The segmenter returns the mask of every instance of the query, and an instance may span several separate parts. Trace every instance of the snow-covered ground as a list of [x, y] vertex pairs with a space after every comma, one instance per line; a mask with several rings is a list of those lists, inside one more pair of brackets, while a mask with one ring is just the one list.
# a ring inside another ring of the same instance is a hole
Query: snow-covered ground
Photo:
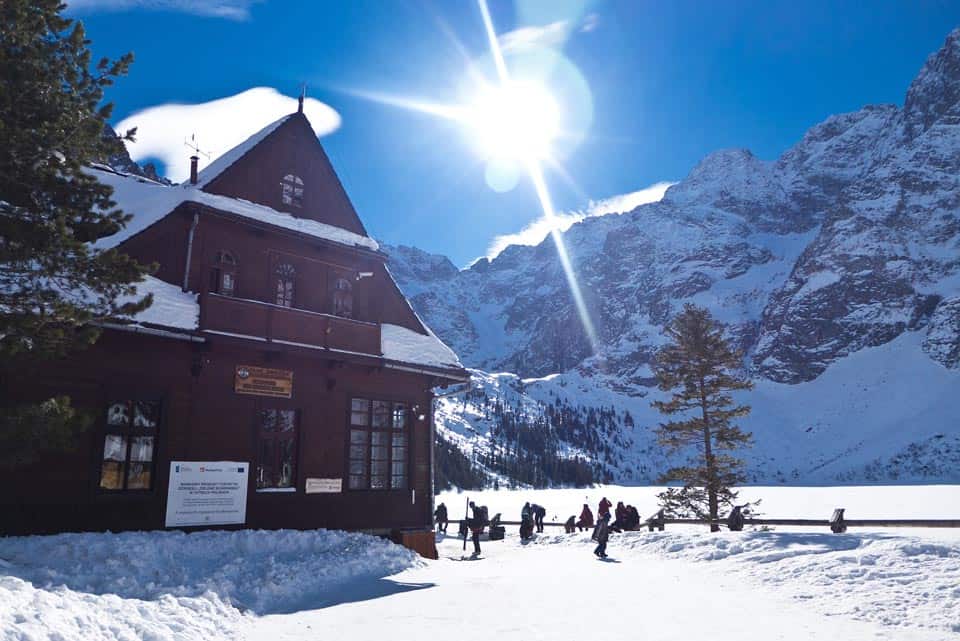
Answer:
[[422, 562], [412, 552], [375, 537], [335, 531], [282, 531], [168, 532], [95, 533], [0, 538], [0, 640], [5, 641], [140, 641], [214, 641], [240, 639], [256, 616], [321, 607], [366, 594], [370, 583]]
[[[248, 532], [91, 534], [0, 539], [0, 640], [101, 639], [290, 641], [327, 638], [372, 639], [455, 638], [459, 640], [560, 639], [734, 639], [741, 640], [874, 639], [931, 641], [960, 638], [960, 530], [904, 529], [853, 530], [836, 536], [824, 528], [791, 528], [710, 535], [706, 528], [669, 526], [664, 533], [635, 532], [612, 536], [607, 563], [593, 557], [588, 533], [566, 535], [553, 528], [524, 545], [511, 526], [504, 542], [483, 542], [483, 559], [466, 561], [461, 542], [452, 535], [439, 539], [440, 560], [419, 561], [402, 548], [362, 535], [327, 532]], [[892, 517], [960, 517], [960, 486], [881, 486], [877, 487], [753, 487], [744, 489], [743, 498], [763, 498], [762, 511], [769, 516], [824, 517], [835, 507], [846, 507], [851, 518]], [[657, 489], [608, 486], [586, 490], [509, 491], [474, 493], [469, 497], [514, 520], [526, 499], [547, 506], [549, 519], [568, 516], [604, 496], [636, 505], [643, 515], [653, 511]], [[438, 496], [458, 519], [467, 495], [453, 492]]]

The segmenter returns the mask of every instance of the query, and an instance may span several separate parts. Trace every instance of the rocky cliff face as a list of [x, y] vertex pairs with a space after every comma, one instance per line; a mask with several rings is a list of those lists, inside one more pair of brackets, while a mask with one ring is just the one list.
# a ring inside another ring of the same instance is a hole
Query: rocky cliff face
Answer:
[[[601, 387], [632, 398], [651, 394], [650, 360], [661, 339], [661, 327], [687, 301], [706, 306], [730, 328], [731, 336], [745, 351], [744, 367], [756, 380], [791, 386], [819, 383], [824, 373], [863, 351], [897, 343], [898, 355], [909, 345], [928, 365], [916, 363], [915, 371], [932, 372], [960, 388], [960, 28], [949, 35], [942, 49], [931, 56], [909, 88], [903, 107], [883, 104], [828, 118], [774, 162], [760, 160], [746, 150], [726, 150], [709, 155], [659, 201], [622, 214], [588, 218], [562, 234], [599, 336], [594, 353], [572, 300], [551, 238], [535, 247], [511, 246], [490, 262], [484, 259], [465, 270], [455, 270], [448, 260], [408, 248], [389, 248], [391, 268], [419, 313], [468, 365], [487, 371], [510, 371], [527, 378], [572, 371]], [[873, 453], [874, 471], [886, 452], [911, 447], [916, 442], [954, 443], [960, 417], [953, 409], [939, 413], [934, 406], [922, 412], [932, 432], [915, 441], [891, 441]], [[847, 445], [850, 452], [868, 447], [863, 439]], [[877, 391], [889, 383], [876, 379]]]

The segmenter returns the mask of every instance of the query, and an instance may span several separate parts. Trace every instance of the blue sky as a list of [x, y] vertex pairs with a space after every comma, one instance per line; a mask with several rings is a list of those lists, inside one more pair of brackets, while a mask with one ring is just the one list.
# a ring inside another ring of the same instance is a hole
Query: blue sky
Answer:
[[[485, 253], [496, 236], [518, 232], [541, 215], [531, 184], [522, 180], [514, 190], [501, 194], [487, 187], [483, 163], [461, 125], [356, 96], [357, 90], [443, 101], [457, 100], [470, 60], [484, 57], [487, 47], [480, 11], [472, 0], [354, 0], [347, 2], [276, 0], [73, 0], [71, 13], [84, 20], [96, 54], [114, 56], [133, 50], [136, 60], [129, 75], [109, 91], [118, 120], [147, 108], [168, 103], [199, 103], [232, 96], [254, 87], [270, 87], [294, 97], [304, 81], [310, 96], [332, 107], [340, 116], [339, 127], [321, 139], [370, 233], [387, 243], [412, 245], [447, 255], [460, 266]], [[490, 0], [491, 15], [498, 34], [533, 27], [564, 26], [566, 40], [553, 43], [588, 87], [593, 113], [584, 137], [561, 161], [573, 184], [550, 171], [548, 181], [558, 210], [585, 210], [591, 201], [638, 190], [660, 181], [680, 180], [706, 154], [721, 148], [746, 147], [765, 160], [776, 158], [810, 127], [831, 114], [854, 110], [871, 103], [901, 103], [908, 85], [928, 55], [940, 47], [949, 30], [960, 24], [960, 3], [944, 1], [882, 2], [672, 2], [557, 0], [545, 2]], [[549, 29], [520, 31], [520, 37], [551, 39]]]

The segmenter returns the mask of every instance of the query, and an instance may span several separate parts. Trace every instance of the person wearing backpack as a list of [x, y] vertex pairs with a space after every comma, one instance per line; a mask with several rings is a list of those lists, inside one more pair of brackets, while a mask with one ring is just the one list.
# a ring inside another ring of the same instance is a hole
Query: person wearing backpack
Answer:
[[486, 515], [486, 506], [476, 506], [474, 502], [470, 500], [469, 505], [472, 512], [472, 517], [469, 526], [471, 531], [474, 548], [473, 556], [478, 557], [481, 553], [479, 541], [480, 535], [485, 527]]

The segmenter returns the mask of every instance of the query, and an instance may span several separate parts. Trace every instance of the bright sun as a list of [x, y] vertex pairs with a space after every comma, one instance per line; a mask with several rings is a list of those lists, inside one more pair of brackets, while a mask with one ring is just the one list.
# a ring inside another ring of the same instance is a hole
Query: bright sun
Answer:
[[543, 159], [549, 156], [553, 142], [560, 132], [560, 112], [556, 102], [547, 90], [538, 85], [515, 82], [500, 86], [488, 86], [476, 97], [469, 108], [468, 122], [473, 137], [486, 157], [524, 161]]

